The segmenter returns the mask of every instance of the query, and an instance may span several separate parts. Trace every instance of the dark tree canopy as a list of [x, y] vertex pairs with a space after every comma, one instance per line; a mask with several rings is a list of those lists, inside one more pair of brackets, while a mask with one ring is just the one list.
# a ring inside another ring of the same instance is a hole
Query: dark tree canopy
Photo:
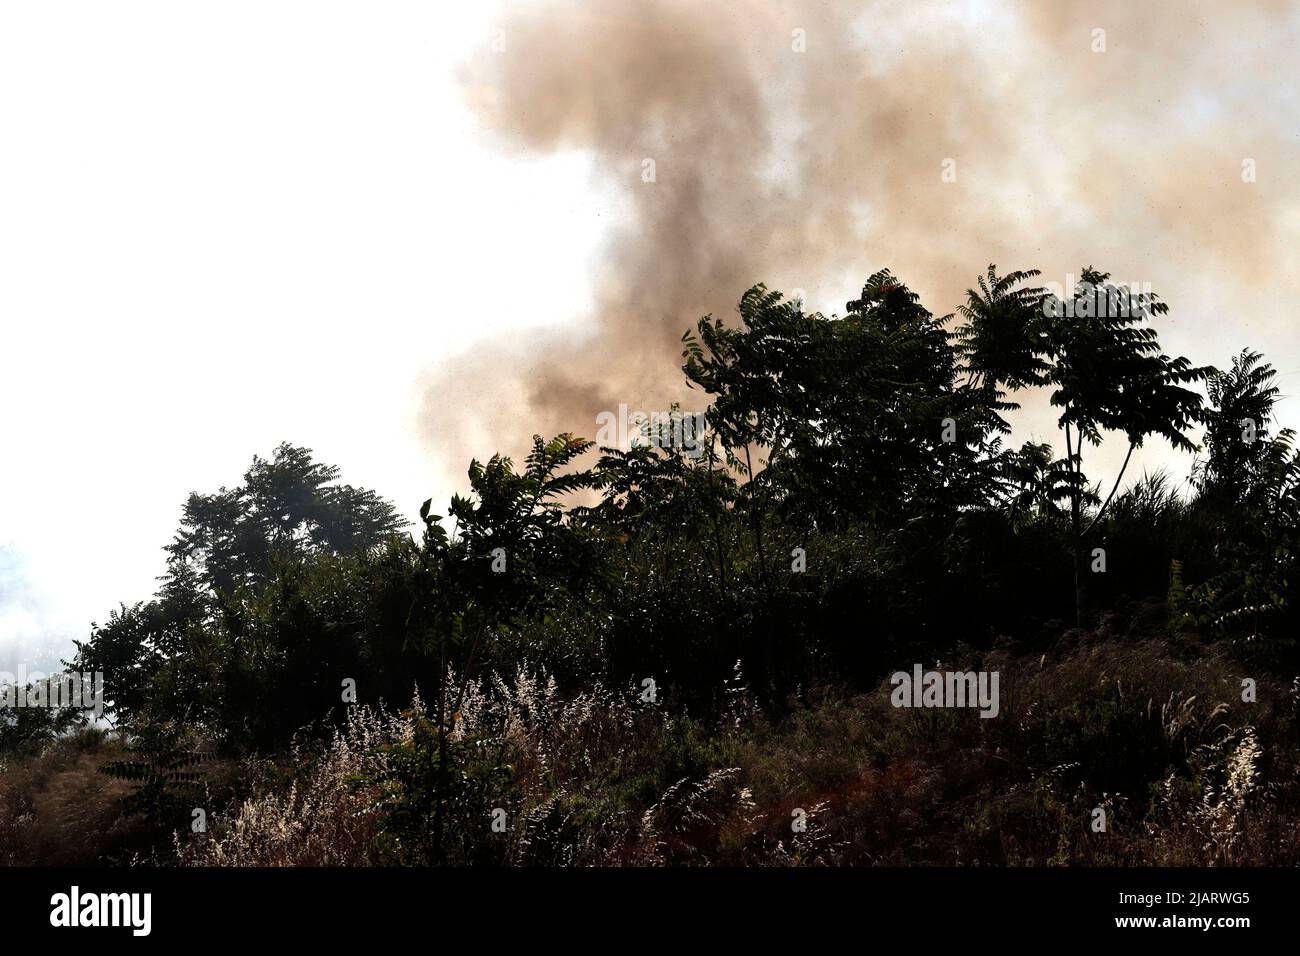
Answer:
[[222, 488], [212, 494], [191, 494], [183, 509], [181, 526], [173, 543], [166, 548], [169, 556], [169, 580], [175, 581], [190, 571], [208, 589], [228, 592], [269, 578], [274, 557], [297, 559], [324, 554], [344, 555], [375, 546], [407, 527], [392, 505], [372, 491], [338, 483], [339, 468], [312, 460], [311, 450], [282, 442], [269, 460], [255, 456], [242, 484], [233, 489]]
[[[819, 674], [869, 683], [901, 655], [925, 655], [958, 636], [976, 643], [1001, 635], [1027, 639], [1053, 623], [1164, 594], [1175, 579], [1177, 614], [1224, 635], [1282, 633], [1292, 605], [1290, 566], [1300, 521], [1299, 468], [1288, 434], [1268, 431], [1276, 392], [1271, 367], [1245, 352], [1224, 375], [1163, 353], [1154, 326], [1166, 308], [1155, 296], [1131, 296], [1134, 311], [1100, 314], [1095, 302], [1125, 294], [1092, 268], [1067, 309], [1030, 284], [1036, 271], [999, 274], [991, 265], [954, 316], [937, 316], [886, 269], [872, 274], [841, 317], [812, 313], [759, 284], [743, 295], [734, 320], [705, 317], [683, 336], [683, 373], [708, 403], [698, 444], [599, 448], [577, 436], [537, 437], [521, 466], [502, 454], [469, 463], [467, 493], [452, 498], [445, 518], [426, 501], [415, 541], [387, 500], [342, 482], [338, 470], [292, 444], [253, 460], [240, 485], [188, 498], [159, 592], [149, 601], [120, 609], [79, 646], [78, 667], [105, 672], [110, 714], [127, 725], [195, 727], [229, 750], [280, 746], [303, 727], [341, 720], [340, 681], [355, 680], [365, 698], [403, 705], [418, 687], [454, 709], [448, 675], [539, 661], [558, 675], [617, 683], [654, 676], [695, 707], [713, 707], [715, 689], [741, 659], [755, 693], [773, 707]], [[1113, 434], [1135, 447], [1153, 436], [1190, 450], [1206, 427], [1194, 501], [1169, 497], [1157, 479], [1105, 496], [1084, 473], [1082, 446]], [[1045, 388], [1057, 411], [1065, 447], [1038, 440], [1008, 450], [1006, 414], [1033, 388]], [[1080, 556], [1101, 545], [1123, 573], [1093, 576], [1082, 601]], [[1255, 443], [1242, 441], [1241, 419], [1255, 420]], [[1208, 374], [1210, 403], [1194, 388]]]
[[[276, 780], [273, 806], [293, 808], [294, 787], [316, 778], [306, 755], [346, 741], [356, 772], [330, 777], [327, 831], [359, 835], [346, 853], [382, 862], [623, 860], [625, 852], [680, 843], [685, 859], [775, 847], [783, 864], [821, 844], [789, 841], [790, 783], [814, 764], [822, 782], [801, 792], [843, 802], [839, 815], [862, 860], [881, 862], [875, 827], [862, 831], [863, 805], [957, 768], [928, 798], [898, 803], [908, 814], [928, 804], [969, 840], [957, 858], [969, 864], [1006, 854], [1005, 832], [1042, 832], [1028, 858], [1059, 861], [1081, 832], [1082, 810], [1115, 793], [1128, 832], [1186, 832], [1203, 848], [1205, 811], [1254, 758], [1220, 733], [1224, 709], [1205, 696], [1203, 727], [1191, 729], [1196, 695], [1148, 690], [1115, 667], [1115, 648], [1163, 647], [1189, 669], [1202, 648], [1288, 688], [1300, 663], [1300, 455], [1272, 419], [1279, 392], [1273, 368], [1248, 349], [1223, 373], [1165, 353], [1156, 334], [1164, 303], [1114, 286], [1093, 268], [1067, 303], [1032, 285], [1039, 273], [988, 268], [953, 315], [935, 315], [887, 269], [872, 274], [841, 316], [814, 314], [759, 284], [742, 295], [735, 316], [703, 318], [683, 336], [683, 374], [700, 399], [685, 428], [627, 447], [598, 447], [577, 435], [537, 436], [521, 461], [499, 454], [469, 461], [466, 487], [441, 515], [426, 500], [416, 538], [382, 497], [341, 482], [339, 471], [289, 443], [254, 461], [237, 486], [188, 497], [157, 594], [116, 611], [78, 647], [75, 669], [102, 672], [119, 757], [100, 768], [134, 785], [121, 810], [152, 819], [171, 848], [207, 839], [173, 836], [221, 785], [204, 761], [256, 769]], [[1007, 721], [943, 714], [900, 715], [867, 701], [895, 671], [926, 660], [1009, 670]], [[1154, 438], [1198, 457], [1185, 492], [1162, 476], [1086, 475], [1083, 445], [1120, 440], [1131, 450]], [[1293, 830], [1300, 793], [1294, 760], [1295, 694], [1276, 693], [1272, 719], [1232, 703], [1238, 719], [1272, 735], [1270, 795], [1294, 795], [1267, 841]], [[37, 753], [81, 717], [27, 710], [0, 719], [0, 753]], [[762, 815], [732, 795], [718, 802], [742, 815], [716, 818], [701, 781], [731, 779], [747, 758], [770, 789]], [[1050, 400], [1060, 435], [1004, 447], [1015, 408]], [[509, 808], [513, 837], [487, 833], [484, 808]], [[911, 860], [920, 830], [899, 818], [898, 852]], [[754, 733], [779, 728], [776, 750], [751, 749]], [[1083, 672], [1043, 664], [1062, 655], [1088, 661]], [[1237, 687], [1205, 672], [1210, 695]], [[863, 752], [851, 774], [841, 752]], [[661, 816], [677, 829], [646, 831]]]

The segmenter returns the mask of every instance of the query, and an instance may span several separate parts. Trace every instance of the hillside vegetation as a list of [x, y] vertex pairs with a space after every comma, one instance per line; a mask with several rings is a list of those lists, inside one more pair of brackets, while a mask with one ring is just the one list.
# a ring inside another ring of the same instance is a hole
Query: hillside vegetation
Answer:
[[[889, 272], [873, 274], [843, 316], [819, 316], [759, 285], [741, 298], [738, 322], [705, 318], [683, 337], [683, 373], [700, 394], [701, 431], [680, 408], [629, 447], [601, 447], [571, 434], [536, 439], [524, 462], [500, 456], [469, 464], [469, 491], [440, 516], [426, 501], [414, 536], [387, 502], [291, 444], [255, 460], [237, 487], [189, 497], [155, 597], [117, 610], [79, 646], [68, 668], [104, 674], [110, 730], [80, 725], [78, 713], [30, 709], [0, 711], [0, 860], [9, 864], [79, 862], [227, 865], [819, 865], [1294, 864], [1300, 861], [1300, 656], [1294, 636], [1300, 462], [1290, 431], [1274, 429], [1275, 373], [1258, 353], [1242, 350], [1223, 371], [1164, 354], [1155, 331], [1165, 303], [1114, 287], [1092, 268], [1066, 303], [1031, 285], [1037, 273], [988, 269], [954, 316], [935, 317]], [[915, 666], [1000, 674], [999, 712], [894, 707], [889, 675]], [[1192, 456], [1192, 482], [1085, 472], [1090, 451], [1108, 435], [1133, 447], [1162, 440]], [[1031, 389], [1057, 410], [1060, 441], [1008, 447], [1007, 415]]]

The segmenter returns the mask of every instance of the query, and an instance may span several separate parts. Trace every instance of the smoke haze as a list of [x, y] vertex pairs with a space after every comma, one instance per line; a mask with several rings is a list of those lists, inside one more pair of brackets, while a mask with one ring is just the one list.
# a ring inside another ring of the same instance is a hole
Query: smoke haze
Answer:
[[[463, 66], [463, 93], [497, 146], [522, 162], [576, 149], [593, 157], [594, 188], [613, 195], [626, 214], [611, 229], [591, 275], [595, 307], [561, 330], [480, 341], [472, 351], [431, 370], [422, 385], [421, 432], [440, 465], [459, 477], [471, 456], [521, 452], [532, 432], [595, 435], [594, 416], [603, 409], [702, 406], [703, 397], [684, 389], [679, 338], [703, 313], [731, 316], [743, 291], [758, 281], [790, 294], [804, 289], [809, 309], [839, 312], [873, 270], [888, 266], [937, 314], [952, 312], [989, 261], [1002, 269], [1041, 268], [1044, 281], [1061, 282], [1087, 264], [1111, 271], [1116, 281], [1148, 283], [1172, 308], [1158, 327], [1167, 352], [1222, 367], [1245, 345], [1262, 350], [1289, 386], [1287, 356], [1300, 342], [1285, 308], [1298, 290], [1291, 239], [1297, 230], [1297, 16], [1285, 3], [1144, 5], [1127, 2], [918, 4], [897, 2], [808, 3], [556, 2], [504, 12], [481, 54]], [[1054, 417], [1033, 401], [1018, 420], [1018, 437], [1054, 437]], [[1136, 467], [1187, 466], [1186, 457], [1148, 447]], [[492, 308], [526, 311], [528, 302], [496, 302]], [[1253, 160], [1256, 182], [1242, 181], [1246, 160]]]

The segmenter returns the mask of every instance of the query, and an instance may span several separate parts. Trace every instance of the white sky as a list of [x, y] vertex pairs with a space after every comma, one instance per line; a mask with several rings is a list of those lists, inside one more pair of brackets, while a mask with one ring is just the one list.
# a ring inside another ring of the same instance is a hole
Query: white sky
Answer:
[[[236, 483], [255, 453], [266, 455], [281, 439], [308, 445], [354, 484], [375, 488], [412, 516], [425, 496], [447, 496], [413, 426], [420, 370], [508, 322], [555, 322], [587, 310], [585, 270], [605, 220], [587, 188], [586, 160], [577, 156], [520, 162], [482, 144], [455, 86], [455, 67], [467, 57], [491, 54], [494, 10], [487, 4], [411, 2], [14, 2], [0, 0], [0, 632], [0, 670], [47, 667], [118, 604], [149, 597], [187, 493]], [[525, 300], [555, 308], [523, 316], [507, 304]]]

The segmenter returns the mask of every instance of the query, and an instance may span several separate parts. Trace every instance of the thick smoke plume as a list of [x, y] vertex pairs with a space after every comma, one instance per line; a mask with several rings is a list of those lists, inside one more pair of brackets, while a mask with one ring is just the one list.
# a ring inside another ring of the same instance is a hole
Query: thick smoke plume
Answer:
[[[680, 370], [680, 336], [702, 314], [731, 315], [743, 290], [760, 281], [783, 291], [805, 290], [809, 307], [834, 312], [876, 268], [890, 267], [936, 312], [952, 312], [983, 267], [1042, 268], [1044, 281], [1063, 282], [1085, 264], [1109, 269], [1117, 281], [1150, 283], [1174, 310], [1162, 336], [1167, 348], [1219, 366], [1245, 344], [1262, 349], [1287, 373], [1285, 352], [1300, 344], [1284, 319], [1298, 286], [1289, 239], [1297, 228], [1296, 17], [1284, 3], [1136, 4], [1131, 2], [909, 3], [674, 2], [670, 0], [570, 3], [556, 1], [502, 11], [498, 44], [464, 66], [465, 95], [501, 145], [525, 159], [578, 148], [594, 156], [599, 178], [592, 188], [617, 191], [631, 215], [609, 235], [593, 277], [596, 308], [563, 333], [483, 341], [472, 355], [433, 370], [424, 384], [423, 432], [438, 461], [458, 474], [471, 455], [521, 452], [532, 432], [594, 434], [596, 413], [626, 403], [635, 409], [696, 408], [704, 398], [685, 389]], [[1049, 436], [1053, 417], [1045, 409], [1025, 416], [1027, 432]], [[1244, 161], [1254, 161], [1255, 182], [1243, 179]], [[654, 160], [654, 182], [645, 181], [646, 159]]]

